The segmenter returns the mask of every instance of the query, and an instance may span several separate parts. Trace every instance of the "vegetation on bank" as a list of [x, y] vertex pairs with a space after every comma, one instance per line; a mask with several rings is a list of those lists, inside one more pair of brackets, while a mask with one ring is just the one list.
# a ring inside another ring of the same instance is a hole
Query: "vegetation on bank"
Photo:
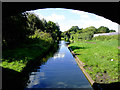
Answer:
[[70, 42], [81, 40], [91, 40], [92, 39], [94, 34], [102, 33], [106, 33], [117, 32], [114, 30], [109, 30], [109, 28], [107, 27], [101, 26], [98, 28], [96, 28], [93, 26], [88, 27], [83, 29], [84, 28], [80, 28], [77, 26], [72, 26], [70, 29], [64, 32], [62, 32], [61, 37], [62, 37], [67, 41], [72, 41]]
[[118, 35], [109, 35], [111, 36], [103, 35], [105, 36], [101, 36], [93, 37], [92, 40], [97, 40], [95, 41], [99, 40], [97, 41], [102, 41], [115, 40], [119, 40], [120, 36], [119, 38]]
[[118, 47], [118, 39], [119, 39], [118, 35], [105, 36], [101, 36], [93, 37], [94, 34], [103, 33], [107, 33], [116, 32], [115, 30], [111, 30], [107, 27], [101, 26], [98, 28], [96, 28], [93, 26], [88, 27], [83, 29], [84, 28], [80, 28], [77, 26], [72, 26], [68, 31], [62, 32], [61, 37], [65, 39], [64, 40], [71, 42], [71, 44], [69, 45], [74, 52], [78, 57], [84, 64], [84, 68], [86, 69], [86, 72], [88, 72], [92, 78], [92, 79], [98, 83], [104, 83], [117, 82], [118, 80], [118, 54], [119, 56]]
[[33, 42], [27, 45], [24, 45], [20, 47], [18, 47], [14, 49], [10, 50], [6, 50], [2, 53], [3, 55], [1, 66], [5, 68], [8, 68], [14, 70], [18, 72], [20, 72], [24, 69], [22, 68], [25, 68], [27, 63], [30, 61], [34, 60], [34, 62], [36, 58], [39, 57], [43, 57], [46, 52], [48, 52], [48, 50], [52, 47], [56, 45], [54, 45], [49, 43], [41, 40], [39, 43], [32, 40], [30, 41], [33, 41]]
[[8, 17], [4, 18], [3, 19], [3, 36], [2, 45], [3, 49], [2, 54], [2, 63], [0, 63], [0, 66], [3, 66], [1, 67], [6, 68], [14, 70], [18, 72], [20, 72], [26, 67], [27, 63], [34, 60], [34, 62], [37, 57], [43, 57], [43, 56], [51, 47], [55, 48], [56, 42], [60, 40], [60, 36], [61, 32], [60, 33], [59, 25], [51, 21], [48, 21], [48, 22], [44, 19], [40, 20], [36, 14], [30, 13], [24, 12], [24, 13], [13, 16]]
[[111, 36], [100, 36], [92, 38], [92, 40], [77, 41], [73, 43], [72, 43], [69, 45], [73, 51], [84, 64], [84, 69], [85, 67], [86, 72], [90, 73], [89, 74], [95, 82], [100, 83], [105, 83], [118, 82], [118, 55], [120, 55], [118, 51], [118, 35], [113, 35]]
[[101, 83], [105, 83], [114, 82], [118, 81], [118, 55], [120, 55], [118, 51], [118, 35], [106, 36], [102, 36], [94, 37], [93, 39], [93, 35], [99, 33], [104, 33], [115, 32], [115, 30], [110, 30], [106, 27], [102, 26], [97, 29], [93, 26], [85, 28], [86, 29], [81, 28], [81, 30], [78, 26], [74, 26], [72, 27], [67, 31], [66, 31], [61, 34], [61, 32], [58, 24], [51, 21], [47, 22], [44, 18], [40, 20], [38, 16], [32, 13], [25, 13], [27, 12], [13, 16], [3, 18], [2, 47], [3, 51], [2, 52], [2, 63], [0, 63], [1, 67], [11, 69], [18, 72], [22, 72], [25, 67], [26, 67], [27, 63], [31, 61], [33, 62], [35, 61], [37, 57], [43, 57], [48, 50], [52, 48], [51, 47], [55, 48], [54, 46], [59, 39], [75, 42], [69, 45], [75, 53], [76, 53], [80, 60], [84, 63], [84, 67], [86, 70], [96, 82]]

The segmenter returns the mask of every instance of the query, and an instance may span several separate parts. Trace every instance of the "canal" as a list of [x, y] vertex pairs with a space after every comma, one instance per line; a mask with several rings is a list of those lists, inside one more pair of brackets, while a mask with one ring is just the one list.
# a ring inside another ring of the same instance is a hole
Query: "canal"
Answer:
[[77, 64], [74, 57], [73, 56], [67, 47], [66, 42], [64, 41], [60, 41], [59, 45], [59, 49], [58, 50], [53, 56], [48, 59], [46, 63], [40, 66], [39, 67], [35, 72], [31, 72], [29, 76], [29, 79], [26, 88], [92, 88], [90, 84], [86, 78]]

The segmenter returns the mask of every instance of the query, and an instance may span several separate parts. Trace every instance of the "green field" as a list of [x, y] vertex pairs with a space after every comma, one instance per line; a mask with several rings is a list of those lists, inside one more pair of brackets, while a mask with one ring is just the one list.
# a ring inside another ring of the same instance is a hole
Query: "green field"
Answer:
[[95, 82], [100, 83], [106, 83], [117, 82], [118, 80], [118, 53], [119, 55], [118, 50], [118, 40], [116, 39], [105, 39], [107, 40], [101, 39], [103, 40], [95, 39], [93, 37], [93, 40], [85, 41], [76, 41], [76, 42], [69, 45], [73, 51], [77, 56], [84, 64], [84, 69], [85, 67], [86, 72], [88, 72], [91, 77]]

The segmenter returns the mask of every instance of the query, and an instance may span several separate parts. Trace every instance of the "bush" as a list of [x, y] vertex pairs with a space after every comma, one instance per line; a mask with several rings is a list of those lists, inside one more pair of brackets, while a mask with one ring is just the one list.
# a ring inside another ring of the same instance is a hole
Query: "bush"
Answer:
[[93, 37], [92, 40], [102, 40], [100, 41], [109, 40], [118, 40], [118, 35], [113, 35], [109, 36], [105, 35], [107, 36], [101, 36]]
[[39, 42], [41, 40], [47, 41], [45, 42], [53, 43], [53, 41], [52, 36], [48, 33], [46, 33], [40, 30], [36, 30], [34, 35], [31, 35], [30, 38], [35, 39], [35, 37], [37, 41], [39, 38]]
[[94, 33], [91, 31], [83, 33], [77, 34], [79, 33], [75, 34], [72, 34], [71, 37], [72, 41], [74, 38], [74, 41], [85, 40], [91, 40], [93, 36]]

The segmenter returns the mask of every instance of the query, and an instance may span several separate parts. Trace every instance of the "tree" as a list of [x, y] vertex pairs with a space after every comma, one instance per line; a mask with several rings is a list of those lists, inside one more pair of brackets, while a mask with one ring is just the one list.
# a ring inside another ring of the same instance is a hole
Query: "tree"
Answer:
[[6, 44], [7, 47], [14, 47], [18, 45], [20, 45], [18, 44], [24, 42], [29, 34], [29, 29], [27, 29], [28, 27], [27, 22], [27, 20], [28, 22], [27, 17], [25, 13], [21, 13], [15, 16], [11, 16], [4, 18], [3, 19], [3, 33], [2, 31], [3, 35], [2, 34], [3, 38], [3, 48]]
[[[28, 41], [29, 42], [28, 38], [32, 37], [32, 35], [34, 39], [34, 37], [37, 38], [37, 37], [40, 38], [42, 37], [39, 35], [46, 36], [51, 36], [54, 41], [57, 40], [59, 40], [61, 35], [60, 29], [58, 24], [55, 23], [51, 21], [46, 22], [46, 20], [44, 19], [40, 20], [38, 16], [32, 13], [31, 13], [23, 12], [25, 13], [21, 13], [15, 16], [11, 16], [6, 18], [3, 18], [3, 40], [2, 42], [3, 46], [14, 47], [25, 41], [26, 42]], [[47, 34], [48, 33], [50, 34]], [[43, 34], [45, 35], [42, 35]], [[45, 41], [45, 38], [44, 39]]]
[[109, 32], [117, 32], [114, 30], [109, 30]]
[[35, 30], [39, 29], [43, 31], [44, 31], [45, 28], [44, 27], [43, 23], [39, 18], [38, 16], [32, 13], [26, 13], [28, 21], [27, 22], [29, 27], [27, 28], [31, 30], [31, 34], [34, 34]]
[[47, 21], [43, 18], [42, 20], [41, 18], [42, 24], [43, 22], [44, 31], [47, 32]]
[[75, 34], [77, 31], [79, 33], [81, 29], [80, 30], [78, 26], [73, 26], [68, 30], [70, 33], [71, 34]]
[[109, 31], [110, 33], [109, 28], [102, 26], [101, 25], [98, 29], [98, 33], [109, 33]]
[[50, 33], [54, 41], [57, 40], [58, 37], [60, 40], [60, 32], [59, 25], [51, 21], [48, 21], [47, 24], [47, 32]]
[[90, 32], [97, 33], [97, 29], [93, 26], [89, 26], [91, 27], [88, 27], [84, 29], [82, 29], [82, 31], [83, 33], [88, 32]]

